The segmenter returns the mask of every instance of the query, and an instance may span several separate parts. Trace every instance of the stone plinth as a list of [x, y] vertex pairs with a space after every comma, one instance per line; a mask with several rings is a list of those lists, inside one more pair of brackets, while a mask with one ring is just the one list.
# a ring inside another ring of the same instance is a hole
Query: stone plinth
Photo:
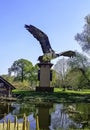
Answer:
[[38, 73], [39, 87], [36, 87], [36, 91], [50, 91], [48, 92], [53, 91], [53, 87], [50, 87], [50, 82], [52, 79], [52, 73], [51, 68], [53, 64], [51, 63], [38, 63], [38, 65], [40, 69], [38, 72]]
[[39, 92], [53, 92], [54, 90], [54, 88], [52, 87], [43, 87], [45, 86], [42, 87], [38, 86], [37, 88], [36, 86], [36, 91]]

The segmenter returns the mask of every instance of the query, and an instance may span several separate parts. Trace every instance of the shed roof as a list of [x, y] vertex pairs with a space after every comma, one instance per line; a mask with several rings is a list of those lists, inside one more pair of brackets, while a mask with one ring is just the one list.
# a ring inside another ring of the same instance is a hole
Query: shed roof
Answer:
[[12, 89], [16, 89], [14, 86], [2, 77], [0, 75], [0, 81], [5, 84]]

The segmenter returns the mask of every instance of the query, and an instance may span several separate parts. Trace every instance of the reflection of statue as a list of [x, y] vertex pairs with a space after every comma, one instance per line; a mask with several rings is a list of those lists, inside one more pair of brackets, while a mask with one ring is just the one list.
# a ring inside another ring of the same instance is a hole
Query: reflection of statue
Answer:
[[27, 26], [29, 25], [25, 25], [25, 28], [39, 41], [43, 52], [45, 54], [43, 56], [39, 56], [38, 60], [41, 62], [47, 62], [51, 60], [60, 56], [66, 56], [71, 57], [75, 56], [75, 52], [73, 51], [67, 51], [60, 53], [56, 54], [58, 53], [55, 53], [55, 52], [51, 47], [48, 37], [45, 33], [40, 30], [32, 25]]
[[38, 114], [39, 126], [40, 130], [51, 130], [49, 128], [51, 121], [50, 109], [54, 108], [53, 107], [53, 104], [51, 103], [47, 103], [45, 104], [40, 104], [36, 106], [38, 110]]

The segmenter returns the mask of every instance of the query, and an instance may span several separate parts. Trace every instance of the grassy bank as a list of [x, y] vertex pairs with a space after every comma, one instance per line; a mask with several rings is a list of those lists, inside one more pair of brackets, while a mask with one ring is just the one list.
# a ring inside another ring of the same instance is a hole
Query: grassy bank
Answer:
[[26, 91], [22, 90], [17, 90], [17, 89], [12, 92], [16, 95], [17, 95], [18, 99], [18, 101], [23, 101], [21, 100], [25, 101], [42, 102], [44, 101], [45, 102], [83, 102], [87, 103], [85, 102], [90, 102], [90, 90], [86, 90], [78, 91], [68, 90], [64, 91], [58, 88], [55, 88], [53, 93], [43, 92], [39, 92], [24, 90]]

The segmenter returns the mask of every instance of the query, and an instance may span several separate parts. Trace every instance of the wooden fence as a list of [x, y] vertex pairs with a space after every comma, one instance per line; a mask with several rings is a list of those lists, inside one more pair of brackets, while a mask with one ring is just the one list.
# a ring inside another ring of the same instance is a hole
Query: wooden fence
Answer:
[[[22, 123], [18, 123], [18, 120], [16, 116], [15, 119], [13, 123], [9, 120], [11, 119], [8, 119], [7, 123], [4, 116], [4, 120], [3, 123], [0, 123], [0, 130], [30, 130], [30, 121], [28, 121], [28, 120], [25, 114], [24, 114], [23, 118], [23, 122]], [[39, 127], [39, 123], [38, 116], [36, 116], [36, 130], [40, 130]]]

